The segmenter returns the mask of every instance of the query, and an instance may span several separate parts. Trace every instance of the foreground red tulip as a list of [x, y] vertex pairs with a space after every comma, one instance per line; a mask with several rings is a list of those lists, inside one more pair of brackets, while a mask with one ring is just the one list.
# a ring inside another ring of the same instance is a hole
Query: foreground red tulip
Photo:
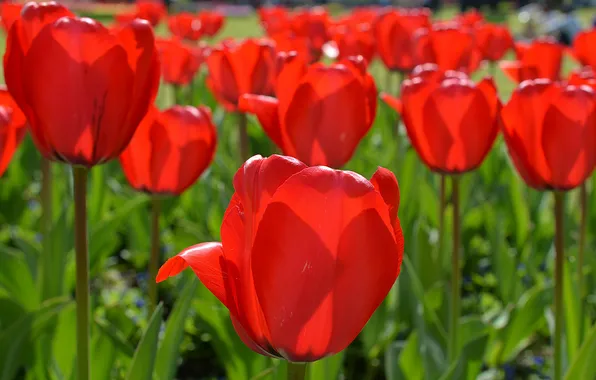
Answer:
[[476, 27], [475, 33], [478, 46], [484, 59], [494, 62], [500, 60], [508, 51], [514, 47], [514, 42], [509, 29], [505, 26], [486, 23]]
[[207, 79], [207, 85], [217, 99], [227, 110], [232, 111], [237, 109], [239, 97], [244, 94], [256, 94], [269, 95], [273, 93], [273, 83], [275, 72], [275, 48], [273, 42], [267, 39], [248, 39], [243, 41], [225, 41], [215, 48], [206, 60], [209, 71]]
[[326, 55], [339, 61], [349, 58], [349, 57], [362, 56], [367, 64], [371, 62], [375, 53], [375, 44], [373, 35], [369, 24], [356, 24], [358, 25], [336, 27], [330, 32], [332, 43], [324, 46], [323, 49]]
[[174, 36], [191, 41], [196, 41], [200, 39], [203, 33], [201, 21], [194, 15], [187, 12], [183, 12], [169, 17], [168, 22], [168, 29]]
[[265, 159], [258, 155], [248, 160], [233, 177], [235, 192], [225, 214], [221, 229], [222, 243], [204, 243], [189, 248], [167, 261], [161, 268], [157, 277], [158, 282], [177, 274], [189, 266], [204, 284], [229, 310], [234, 327], [245, 344], [257, 353], [301, 362], [312, 361], [342, 351], [353, 341], [385, 297], [399, 274], [403, 252], [403, 235], [397, 215], [399, 204], [399, 188], [393, 173], [380, 167], [370, 181], [353, 172], [331, 170], [326, 167], [309, 167], [292, 158], [275, 155]]
[[285, 61], [277, 78], [276, 87], [276, 98], [254, 95], [246, 95], [241, 98], [240, 107], [244, 111], [256, 114], [263, 129], [284, 154], [295, 157], [310, 165], [323, 165], [339, 168], [349, 161], [359, 143], [369, 130], [374, 120], [376, 112], [376, 87], [372, 78], [366, 71], [365, 64], [362, 58], [355, 58], [327, 66], [315, 64], [307, 68], [305, 61], [298, 55], [281, 56]]
[[162, 112], [155, 108], [149, 112], [137, 130], [129, 145], [120, 157], [120, 163], [128, 181], [135, 189], [153, 194], [161, 194], [178, 195], [182, 193], [196, 181], [209, 165], [214, 156], [216, 145], [216, 131], [211, 119], [211, 112], [207, 107], [175, 106]]
[[374, 35], [378, 53], [384, 64], [389, 70], [396, 71], [408, 72], [414, 68], [415, 64], [414, 60], [415, 46], [414, 33], [421, 28], [428, 28], [430, 25], [430, 12], [425, 9], [416, 9], [411, 11], [403, 10], [386, 12], [381, 14], [374, 23]]
[[415, 60], [415, 64], [436, 63], [440, 69], [444, 71], [451, 70], [458, 70], [469, 74], [477, 70], [482, 60], [482, 54], [479, 49], [476, 42], [473, 29], [465, 28], [455, 24], [452, 23], [443, 25], [436, 25], [427, 30], [419, 30], [415, 38], [416, 49]]
[[402, 114], [408, 135], [414, 148], [425, 164], [435, 172], [456, 174], [473, 170], [480, 165], [490, 150], [496, 138], [499, 127], [499, 113], [501, 105], [497, 95], [495, 86], [491, 79], [484, 79], [477, 84], [471, 81], [464, 73], [440, 71], [437, 66], [427, 65], [423, 71], [416, 71], [416, 75], [404, 82], [402, 89], [402, 101], [400, 102], [386, 94], [382, 95], [383, 100]]
[[12, 157], [25, 134], [26, 130], [26, 118], [4, 86], [0, 86], [0, 178], [5, 171]]
[[[28, 119], [34, 141], [40, 151], [46, 158], [89, 167], [117, 157], [127, 145], [155, 97], [159, 81], [159, 63], [151, 26], [145, 21], [137, 20], [122, 29], [118, 34], [114, 34], [97, 22], [87, 18], [63, 17], [38, 29], [49, 17], [65, 10], [55, 6], [29, 4], [23, 9], [22, 18], [14, 24], [8, 37], [6, 53], [4, 59], [5, 76], [8, 89]], [[36, 30], [40, 31], [31, 41], [27, 39]]]
[[506, 75], [514, 82], [520, 83], [526, 80], [540, 78], [546, 78], [552, 80], [559, 80], [564, 50], [562, 46], [552, 39], [539, 39], [534, 41], [529, 45], [524, 45], [520, 44], [516, 45], [516, 49], [517, 61], [501, 61], [499, 65]]
[[200, 67], [202, 61], [202, 57], [194, 53], [192, 49], [176, 38], [169, 39], [158, 39], [156, 45], [160, 55], [161, 69], [163, 80], [167, 83], [177, 85], [186, 85], [190, 83]]
[[19, 19], [20, 15], [23, 5], [19, 3], [13, 3], [5, 2], [0, 5], [0, 15], [3, 28], [5, 32], [8, 32], [13, 23], [18, 19]]
[[205, 36], [211, 37], [215, 36], [224, 25], [225, 18], [221, 13], [213, 11], [200, 11], [197, 17], [200, 22], [202, 31]]
[[573, 42], [573, 54], [575, 58], [579, 61], [581, 65], [585, 66], [589, 66], [596, 71], [596, 29], [591, 29], [589, 30], [579, 32]]
[[591, 88], [584, 86], [574, 86], [561, 84], [544, 79], [525, 81], [515, 90], [510, 100], [502, 109], [503, 132], [510, 156], [518, 172], [527, 184], [536, 189], [568, 190], [578, 186], [591, 174], [594, 167], [596, 132], [596, 96]]

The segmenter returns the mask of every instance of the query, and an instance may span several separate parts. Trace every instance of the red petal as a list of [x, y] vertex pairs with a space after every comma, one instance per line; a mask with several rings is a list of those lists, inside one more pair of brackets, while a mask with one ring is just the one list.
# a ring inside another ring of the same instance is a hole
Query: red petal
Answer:
[[383, 101], [392, 108], [399, 114], [401, 115], [403, 111], [403, 104], [401, 100], [386, 93], [381, 93], [380, 96]]
[[212, 87], [211, 89], [217, 99], [226, 103], [236, 108], [240, 92], [236, 74], [228, 56], [228, 51], [217, 49], [211, 52], [206, 61], [209, 72], [209, 80]]
[[499, 66], [504, 73], [515, 83], [520, 83], [526, 80], [529, 80], [539, 78], [539, 73], [537, 67], [533, 66], [529, 66], [520, 61], [499, 61]]
[[277, 99], [267, 96], [246, 94], [240, 97], [239, 106], [240, 111], [255, 114], [258, 118], [259, 122], [266, 133], [279, 148], [283, 150], [283, 141], [280, 128], [278, 112], [279, 110], [279, 102]]
[[397, 180], [392, 172], [382, 167], [378, 167], [377, 171], [373, 175], [371, 179], [371, 183], [379, 194], [383, 197], [383, 199], [389, 208], [389, 212], [392, 224], [394, 224], [396, 220], [400, 202], [400, 193]]
[[304, 56], [290, 53], [291, 54], [279, 54], [277, 63], [278, 67], [276, 82], [275, 94], [279, 101], [282, 108], [280, 113], [285, 113], [285, 111], [291, 102], [295, 91], [299, 84], [302, 77], [306, 74], [308, 65]]

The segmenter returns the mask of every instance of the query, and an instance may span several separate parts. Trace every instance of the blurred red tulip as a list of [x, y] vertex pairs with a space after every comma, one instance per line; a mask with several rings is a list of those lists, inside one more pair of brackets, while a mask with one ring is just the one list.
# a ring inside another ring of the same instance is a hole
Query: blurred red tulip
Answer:
[[179, 106], [177, 105], [162, 112], [153, 106], [139, 126], [126, 150], [120, 155], [120, 163], [127, 179], [134, 189], [154, 194], [161, 194], [180, 195], [194, 183], [208, 167], [214, 157], [216, 146], [216, 129], [212, 122], [210, 108], [204, 107]]
[[[159, 83], [159, 62], [151, 26], [145, 21], [135, 20], [115, 35], [96, 21], [86, 18], [63, 17], [53, 22], [46, 22], [58, 13], [69, 12], [59, 6], [38, 5], [33, 3], [25, 6], [21, 18], [15, 22], [8, 36], [7, 51], [4, 58], [6, 81], [9, 90], [28, 119], [34, 141], [42, 154], [47, 158], [90, 167], [117, 157], [127, 145], [155, 97]], [[32, 40], [27, 39], [40, 30]]]
[[444, 173], [461, 173], [473, 170], [480, 165], [490, 150], [496, 138], [499, 127], [499, 113], [501, 105], [492, 79], [483, 79], [476, 85], [463, 72], [440, 72], [437, 67], [427, 66], [423, 70], [419, 71], [419, 75], [405, 81], [402, 87], [402, 97], [401, 102], [387, 94], [380, 95], [384, 101], [401, 113], [411, 142], [424, 163], [433, 171]]
[[414, 59], [415, 49], [414, 32], [421, 28], [426, 28], [430, 26], [430, 12], [426, 9], [415, 9], [411, 11], [403, 10], [386, 12], [381, 14], [374, 23], [374, 33], [376, 45], [378, 53], [384, 64], [389, 70], [409, 72], [415, 65]]
[[211, 91], [218, 100], [227, 110], [232, 111], [236, 110], [240, 96], [244, 94], [256, 94], [269, 95], [273, 94], [273, 84], [275, 77], [275, 48], [273, 42], [267, 39], [249, 39], [238, 42], [227, 40], [212, 50], [206, 61], [209, 71], [207, 79], [207, 84]]
[[271, 7], [260, 7], [257, 11], [261, 25], [267, 34], [271, 36], [280, 34], [284, 34], [291, 29], [290, 20], [290, 16], [287, 9], [285, 7], [277, 6]]
[[323, 165], [339, 168], [349, 161], [359, 143], [369, 130], [375, 118], [377, 95], [373, 77], [367, 74], [363, 58], [351, 58], [340, 63], [327, 66], [315, 64], [307, 68], [303, 59], [297, 55], [281, 56], [285, 61], [281, 67], [276, 84], [276, 98], [254, 95], [246, 95], [241, 98], [240, 109], [257, 115], [263, 129], [284, 154], [295, 157], [310, 165]]
[[12, 97], [4, 86], [0, 86], [0, 177], [3, 175], [12, 157], [25, 134], [27, 121], [24, 115]]
[[582, 31], [578, 33], [573, 42], [573, 56], [578, 60], [581, 65], [587, 66], [591, 66], [596, 71], [596, 29], [589, 29], [591, 30]]
[[165, 5], [159, 0], [137, 0], [136, 5], [136, 17], [141, 19], [146, 20], [154, 27], [158, 25], [161, 20], [167, 16], [167, 11]]
[[235, 193], [225, 213], [221, 229], [222, 243], [204, 243], [188, 248], [166, 262], [158, 272], [157, 282], [176, 275], [189, 266], [204, 284], [229, 310], [234, 328], [245, 344], [257, 353], [299, 362], [310, 362], [342, 351], [354, 340], [393, 286], [400, 271], [403, 254], [404, 240], [397, 213], [399, 206], [399, 188], [394, 174], [380, 167], [369, 181], [354, 172], [332, 170], [326, 167], [309, 167], [292, 158], [274, 155], [268, 158], [252, 157], [239, 169], [234, 178]]
[[168, 29], [174, 36], [191, 41], [195, 41], [199, 40], [204, 32], [202, 28], [202, 22], [194, 15], [187, 12], [182, 12], [168, 18]]
[[468, 28], [464, 28], [452, 23], [440, 26], [435, 25], [430, 29], [425, 30], [419, 29], [414, 36], [416, 52], [414, 56], [416, 64], [436, 63], [442, 71], [452, 70], [458, 70], [469, 74], [477, 70], [482, 60], [482, 54], [476, 43], [473, 31]]
[[297, 12], [292, 19], [292, 30], [299, 36], [305, 37], [309, 39], [312, 51], [310, 55], [317, 60], [321, 57], [323, 45], [330, 40], [328, 28], [329, 28], [331, 21], [327, 11], [321, 7], [314, 7]]
[[475, 9], [473, 9], [459, 15], [455, 19], [456, 22], [463, 26], [471, 28], [475, 28], [485, 21], [484, 17], [482, 13]]
[[15, 21], [20, 18], [20, 14], [24, 4], [17, 3], [13, 3], [5, 2], [0, 5], [0, 15], [2, 23], [2, 26], [5, 32], [9, 32], [10, 28]]
[[530, 79], [545, 78], [552, 80], [558, 80], [560, 76], [564, 48], [553, 39], [538, 39], [528, 45], [524, 44], [515, 44], [517, 59], [516, 61], [501, 61], [499, 65], [505, 74], [512, 80], [517, 83]]
[[343, 60], [353, 56], [362, 56], [367, 64], [371, 62], [375, 53], [375, 41], [369, 24], [359, 24], [350, 26], [342, 26], [334, 28], [331, 33], [331, 43], [324, 45], [323, 50], [328, 57], [338, 60]]
[[172, 38], [168, 39], [159, 39], [155, 42], [160, 56], [162, 79], [167, 83], [181, 86], [189, 84], [192, 80], [200, 67], [203, 60], [201, 56], [195, 53], [192, 49], [177, 38]]
[[209, 37], [215, 36], [223, 26], [225, 19], [221, 13], [213, 11], [200, 11], [197, 16], [200, 21], [201, 27], [203, 34]]
[[112, 29], [118, 26], [127, 24], [131, 22], [135, 19], [139, 17], [136, 11], [133, 12], [123, 12], [119, 13], [114, 16], [115, 22], [116, 25], [112, 25]]
[[595, 164], [596, 130], [596, 96], [593, 90], [586, 86], [574, 86], [561, 84], [545, 79], [524, 81], [514, 92], [509, 102], [503, 108], [501, 113], [503, 122], [503, 132], [510, 156], [519, 174], [529, 186], [541, 190], [551, 189], [560, 190], [569, 190], [582, 184], [592, 172]]
[[304, 58], [307, 62], [311, 63], [317, 61], [311, 55], [311, 51], [310, 42], [308, 38], [296, 36], [292, 31], [286, 31], [271, 35], [270, 34], [270, 38], [275, 42], [275, 49], [277, 53], [288, 53], [293, 51]]
[[570, 85], [574, 85], [578, 86], [585, 85], [592, 87], [596, 92], [596, 74], [588, 65], [578, 70], [575, 70], [570, 73], [567, 81]]
[[494, 62], [500, 60], [508, 51], [514, 47], [514, 42], [509, 29], [505, 26], [486, 23], [477, 27], [475, 34], [477, 43], [484, 59]]

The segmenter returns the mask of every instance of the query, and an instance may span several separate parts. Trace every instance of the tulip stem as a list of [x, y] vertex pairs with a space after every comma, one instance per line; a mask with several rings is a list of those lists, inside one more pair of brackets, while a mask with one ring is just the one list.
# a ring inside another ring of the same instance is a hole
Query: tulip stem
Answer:
[[155, 280], [156, 279], [159, 265], [159, 259], [160, 241], [159, 236], [160, 234], [159, 225], [161, 206], [160, 199], [153, 195], [151, 202], [151, 249], [149, 263], [148, 291], [149, 295], [149, 315], [152, 315], [154, 310], [157, 305], [158, 299], [157, 284]]
[[90, 333], [89, 324], [90, 309], [89, 294], [89, 269], [87, 239], [87, 230], [86, 197], [88, 169], [81, 166], [73, 166], [75, 219], [74, 220], [75, 244], [76, 270], [76, 295], [77, 329], [77, 380], [88, 380], [90, 372], [89, 363], [89, 337]]
[[306, 363], [300, 363], [288, 362], [287, 365], [287, 380], [304, 380], [306, 376]]
[[587, 190], [585, 182], [580, 187], [580, 209], [581, 207], [580, 226], [579, 247], [577, 259], [578, 288], [579, 300], [579, 340], [580, 338], [579, 344], [581, 345], [583, 339], [584, 329], [584, 271], [583, 273], [584, 265], [584, 258], [586, 234], [587, 214], [588, 210], [587, 205]]
[[494, 80], [496, 80], [497, 68], [497, 63], [494, 61], [489, 61], [489, 65], [490, 75]]
[[459, 178], [456, 176], [452, 176], [452, 193], [453, 215], [453, 223], [452, 227], [453, 235], [452, 265], [451, 270], [452, 274], [451, 289], [451, 305], [448, 350], [449, 363], [453, 363], [457, 359], [457, 355], [459, 334], [459, 324], [461, 293], [460, 285], [461, 279], [461, 275], [459, 257], [460, 233], [460, 220], [459, 189]]
[[564, 254], [564, 193], [560, 192], [554, 192], [555, 202], [555, 264], [554, 268], [555, 272], [554, 297], [554, 317], [555, 321], [554, 342], [554, 374], [553, 379], [558, 380], [562, 379], [562, 364], [563, 312], [563, 276]]
[[438, 248], [439, 246], [438, 255], [438, 262], [442, 264], [446, 263], [443, 259], [444, 256], [442, 252], [443, 244], [444, 236], [443, 238], [444, 228], [444, 223], [446, 203], [446, 176], [443, 174], [439, 174], [440, 178], [440, 184], [439, 195], [440, 199], [439, 210], [438, 238]]
[[239, 144], [241, 159], [243, 163], [250, 157], [249, 148], [249, 141], [247, 127], [247, 117], [245, 113], [240, 112], [238, 113], [239, 133]]
[[[41, 159], [41, 168], [42, 176], [41, 191], [40, 195], [41, 199], [42, 217], [41, 223], [42, 223], [41, 229], [42, 233], [43, 251], [42, 260], [49, 260], [51, 257], [51, 233], [53, 218], [53, 213], [52, 208], [53, 204], [52, 187], [52, 180], [51, 161], [43, 157]], [[44, 293], [43, 299], [47, 299], [48, 293], [52, 291], [45, 285], [49, 279], [44, 273], [47, 267], [42, 268], [42, 276], [44, 276], [42, 283], [44, 288], [41, 293]]]

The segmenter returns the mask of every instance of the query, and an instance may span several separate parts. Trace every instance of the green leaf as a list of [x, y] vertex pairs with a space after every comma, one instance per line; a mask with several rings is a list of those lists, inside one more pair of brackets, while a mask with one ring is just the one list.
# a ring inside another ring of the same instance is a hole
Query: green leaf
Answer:
[[397, 341], [391, 343], [387, 348], [385, 352], [385, 374], [388, 380], [401, 380], [406, 378], [402, 371], [400, 367], [398, 358], [400, 357], [401, 353], [405, 346], [405, 341]]
[[484, 355], [489, 338], [487, 334], [485, 334], [468, 342], [464, 347], [457, 361], [453, 363], [445, 373], [441, 376], [440, 380], [477, 379], [482, 367]]
[[35, 283], [28, 266], [23, 255], [17, 251], [0, 245], [0, 254], [2, 255], [0, 269], [0, 286], [7, 290], [11, 297], [17, 301], [28, 310], [33, 310], [38, 306], [39, 298]]
[[565, 377], [565, 380], [588, 379], [592, 379], [596, 378], [596, 324], [594, 324], [587, 335], [585, 340], [578, 353], [571, 362], [571, 363]]
[[584, 316], [580, 316], [580, 307], [578, 295], [579, 293], [575, 279], [575, 275], [571, 270], [570, 263], [566, 261], [564, 265], [563, 288], [564, 296], [563, 298], [565, 319], [565, 335], [567, 340], [566, 351], [566, 358], [575, 358], [581, 342], [580, 332], [581, 324], [584, 323]]
[[425, 371], [423, 358], [419, 349], [419, 338], [418, 334], [415, 330], [408, 338], [399, 358], [399, 367], [407, 380], [423, 380]]
[[185, 322], [192, 304], [192, 299], [196, 292], [198, 285], [198, 281], [192, 272], [184, 276], [185, 284], [166, 323], [165, 334], [159, 348], [155, 369], [158, 379], [173, 379], [176, 371], [181, 343], [184, 337], [184, 330]]
[[135, 352], [127, 377], [128, 380], [149, 380], [153, 379], [153, 370], [157, 353], [159, 333], [162, 321], [163, 311], [163, 305], [161, 302], [155, 310], [149, 322], [146, 330]]

